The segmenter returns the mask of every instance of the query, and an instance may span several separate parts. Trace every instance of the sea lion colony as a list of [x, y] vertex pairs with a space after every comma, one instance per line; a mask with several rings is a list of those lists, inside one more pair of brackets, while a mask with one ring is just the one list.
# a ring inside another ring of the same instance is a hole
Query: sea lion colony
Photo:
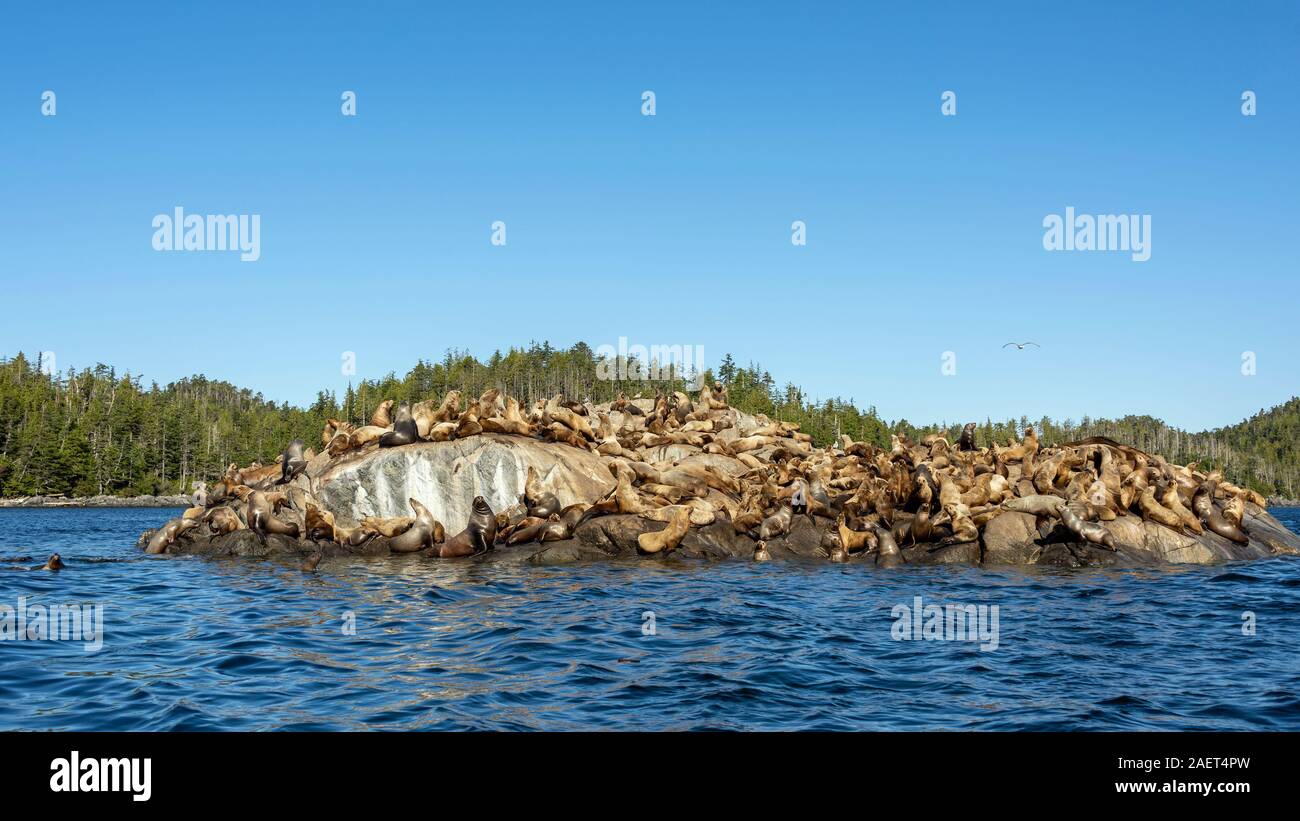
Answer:
[[561, 395], [537, 402], [526, 414], [517, 400], [493, 389], [463, 406], [460, 392], [452, 391], [439, 403], [381, 404], [365, 427], [330, 419], [321, 434], [322, 459], [333, 461], [384, 448], [464, 438], [486, 433], [529, 437], [597, 453], [609, 468], [613, 486], [605, 495], [563, 507], [530, 467], [519, 503], [496, 513], [478, 496], [466, 530], [449, 536], [419, 500], [410, 498], [411, 516], [340, 522], [315, 497], [305, 469], [318, 455], [296, 440], [273, 465], [230, 466], [215, 487], [195, 494], [195, 507], [142, 538], [148, 553], [163, 553], [178, 539], [244, 530], [356, 547], [382, 535], [390, 551], [444, 558], [478, 555], [498, 544], [515, 545], [569, 539], [582, 522], [607, 514], [630, 514], [667, 525], [637, 537], [638, 552], [649, 556], [673, 551], [690, 529], [722, 521], [755, 541], [754, 560], [768, 560], [767, 542], [787, 534], [795, 517], [806, 516], [823, 531], [821, 552], [832, 563], [866, 558], [885, 568], [903, 563], [900, 546], [929, 545], [931, 550], [977, 541], [988, 522], [1010, 510], [1034, 515], [1043, 535], [1060, 526], [1072, 541], [1115, 551], [1114, 539], [1101, 522], [1132, 515], [1180, 532], [1200, 534], [1207, 529], [1239, 544], [1248, 540], [1242, 521], [1246, 503], [1266, 504], [1258, 493], [1229, 484], [1218, 471], [1203, 472], [1101, 437], [1044, 447], [1031, 427], [1020, 442], [976, 448], [972, 422], [951, 442], [947, 430], [914, 442], [895, 434], [888, 450], [844, 436], [835, 446], [819, 448], [795, 424], [741, 414], [729, 407], [726, 388], [705, 386], [694, 400], [682, 391], [648, 400], [620, 397], [603, 406], [568, 401]]

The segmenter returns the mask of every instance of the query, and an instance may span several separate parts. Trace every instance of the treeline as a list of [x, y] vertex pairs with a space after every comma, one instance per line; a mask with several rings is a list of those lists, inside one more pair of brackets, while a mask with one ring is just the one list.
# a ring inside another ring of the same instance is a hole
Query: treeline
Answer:
[[[484, 362], [463, 351], [448, 351], [440, 361], [421, 361], [401, 378], [395, 374], [350, 385], [342, 396], [322, 391], [308, 409], [276, 404], [251, 391], [198, 376], [161, 386], [103, 365], [61, 374], [43, 374], [38, 363], [21, 354], [0, 361], [0, 496], [182, 493], [196, 480], [214, 480], [228, 464], [271, 460], [295, 437], [317, 447], [323, 422], [332, 417], [362, 425], [383, 399], [405, 401], [436, 400], [454, 388], [475, 396], [494, 386], [527, 402], [557, 394], [604, 403], [619, 394], [653, 396], [657, 390], [690, 390], [692, 375], [666, 370], [653, 380], [636, 379], [639, 362], [609, 364], [583, 342], [562, 350], [543, 342], [495, 353]], [[1047, 444], [1101, 434], [1184, 463], [1194, 461], [1223, 468], [1229, 478], [1267, 493], [1295, 497], [1300, 489], [1300, 397], [1232, 426], [1200, 433], [1186, 433], [1149, 416], [1129, 416], [1118, 420], [986, 419], [977, 427], [977, 444], [1008, 443], [1032, 423]], [[792, 382], [779, 386], [760, 365], [740, 366], [728, 354], [715, 370], [706, 370], [701, 378], [727, 384], [732, 405], [747, 412], [798, 423], [821, 446], [843, 435], [885, 446], [892, 431], [917, 438], [945, 426], [883, 421], [873, 406], [860, 410], [853, 401], [839, 398], [813, 403]], [[955, 438], [966, 419], [950, 424]]]

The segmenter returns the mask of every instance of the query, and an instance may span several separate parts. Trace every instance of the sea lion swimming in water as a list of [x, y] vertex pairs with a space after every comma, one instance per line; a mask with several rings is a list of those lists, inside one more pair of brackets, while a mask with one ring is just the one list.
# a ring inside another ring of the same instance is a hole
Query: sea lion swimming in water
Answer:
[[757, 541], [753, 555], [753, 560], [756, 562], [765, 562], [770, 561], [771, 557], [770, 553], [767, 548], [765, 541], [761, 540]]
[[435, 558], [455, 558], [476, 555], [492, 549], [496, 536], [496, 517], [490, 506], [482, 496], [476, 496], [473, 501], [473, 510], [465, 530], [448, 540], [445, 544], [433, 546], [425, 555]]
[[379, 447], [384, 448], [393, 447], [411, 444], [419, 440], [419, 433], [417, 424], [411, 413], [410, 406], [404, 403], [398, 407], [393, 425], [394, 430], [386, 432], [379, 437]]
[[282, 457], [281, 472], [281, 477], [277, 484], [286, 484], [290, 482], [306, 469], [308, 462], [304, 454], [304, 442], [300, 439], [294, 439], [285, 450]]
[[62, 560], [60, 554], [55, 553], [50, 556], [45, 565], [39, 569], [43, 570], [57, 571], [62, 569], [66, 566]]
[[301, 564], [299, 569], [304, 572], [314, 572], [323, 557], [323, 552], [317, 551], [310, 556]]

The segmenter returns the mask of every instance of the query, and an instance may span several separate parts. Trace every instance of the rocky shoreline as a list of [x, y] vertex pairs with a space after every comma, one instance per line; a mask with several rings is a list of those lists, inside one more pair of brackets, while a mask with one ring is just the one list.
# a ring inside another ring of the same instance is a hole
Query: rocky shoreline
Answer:
[[165, 508], [188, 507], [192, 504], [191, 497], [182, 495], [166, 496], [147, 495], [132, 497], [122, 497], [102, 495], [87, 497], [64, 497], [42, 496], [0, 498], [0, 508]]
[[[1116, 529], [1123, 537], [1114, 551], [1075, 539], [1066, 529], [1037, 521], [1034, 515], [1009, 511], [998, 517], [977, 541], [941, 546], [922, 544], [900, 548], [904, 565], [925, 565], [1092, 567], [1146, 567], [1177, 564], [1212, 564], [1265, 558], [1276, 555], [1300, 555], [1300, 538], [1260, 508], [1251, 508], [1245, 516], [1252, 535], [1250, 543], [1242, 546], [1211, 532], [1190, 538], [1133, 517]], [[663, 530], [667, 525], [631, 515], [611, 515], [584, 522], [575, 530], [573, 538], [542, 544], [497, 545], [492, 550], [464, 560], [476, 562], [499, 562], [551, 566], [607, 560], [657, 561], [753, 559], [754, 541], [723, 521], [690, 530], [674, 551], [653, 556], [640, 555], [637, 539], [641, 534]], [[355, 546], [324, 540], [300, 539], [242, 529], [230, 533], [177, 539], [168, 549], [168, 554], [262, 559], [297, 562], [315, 554], [329, 558], [352, 557], [387, 557], [423, 560], [420, 553], [398, 554], [389, 549], [390, 538], [379, 536]], [[772, 560], [827, 561], [822, 544], [825, 525], [812, 516], [797, 516], [786, 534], [765, 542]], [[874, 565], [871, 556], [851, 556], [849, 564]], [[156, 531], [145, 531], [137, 546], [142, 550]]]

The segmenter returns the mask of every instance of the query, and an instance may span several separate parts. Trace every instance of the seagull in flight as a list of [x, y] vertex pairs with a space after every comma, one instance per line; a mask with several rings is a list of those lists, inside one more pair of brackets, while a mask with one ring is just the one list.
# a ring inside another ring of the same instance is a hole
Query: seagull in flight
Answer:
[[1040, 344], [1030, 341], [1021, 343], [1009, 342], [1002, 346], [1004, 349], [1013, 345], [1019, 350], [1024, 350], [1027, 345], [1032, 345], [1037, 348], [1041, 348]]

